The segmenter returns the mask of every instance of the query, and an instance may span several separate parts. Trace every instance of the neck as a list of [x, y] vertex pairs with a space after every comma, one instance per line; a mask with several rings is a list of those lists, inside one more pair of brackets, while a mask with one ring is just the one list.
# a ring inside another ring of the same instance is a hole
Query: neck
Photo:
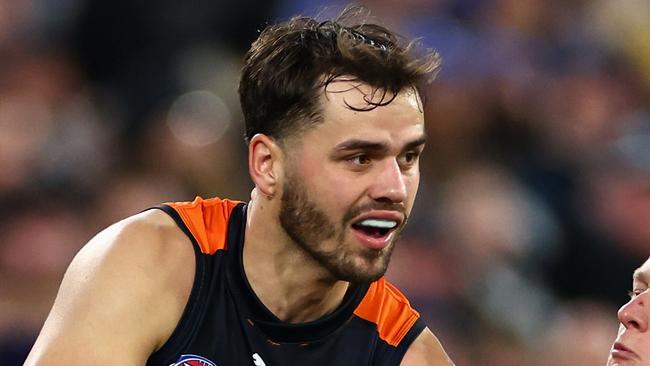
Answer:
[[270, 208], [264, 198], [254, 197], [249, 204], [243, 255], [244, 271], [252, 289], [266, 307], [281, 320], [292, 323], [309, 322], [320, 318], [334, 311], [342, 302], [350, 283], [334, 279], [332, 275], [288, 237], [282, 228], [276, 215], [270, 214], [277, 211]]

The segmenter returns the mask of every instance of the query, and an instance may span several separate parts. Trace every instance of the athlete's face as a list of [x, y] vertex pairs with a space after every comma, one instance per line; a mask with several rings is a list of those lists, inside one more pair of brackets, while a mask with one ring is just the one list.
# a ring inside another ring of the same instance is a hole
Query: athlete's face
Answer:
[[607, 365], [612, 366], [617, 365], [621, 366], [634, 365], [650, 365], [650, 332], [649, 328], [650, 316], [650, 258], [638, 269], [634, 272], [633, 279], [633, 287], [630, 301], [621, 307], [617, 314], [621, 324], [619, 328], [618, 336], [611, 349]]
[[288, 157], [285, 169], [280, 220], [287, 234], [337, 279], [355, 282], [375, 280], [385, 273], [394, 244], [412, 208], [419, 182], [419, 157], [424, 146], [424, 120], [419, 98], [416, 92], [410, 89], [401, 91], [390, 104], [367, 111], [354, 111], [345, 105], [362, 108], [368, 106], [364, 99], [371, 98], [371, 87], [357, 82], [339, 81], [330, 84], [322, 98], [323, 122], [300, 134], [298, 142], [292, 144], [287, 153]]

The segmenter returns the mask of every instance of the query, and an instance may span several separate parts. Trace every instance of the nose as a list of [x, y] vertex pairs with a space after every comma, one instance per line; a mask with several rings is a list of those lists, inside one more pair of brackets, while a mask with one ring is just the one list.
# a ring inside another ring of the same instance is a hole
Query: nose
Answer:
[[370, 190], [370, 195], [374, 200], [381, 201], [388, 201], [391, 203], [403, 203], [407, 198], [407, 193], [406, 178], [396, 159], [387, 159], [386, 163], [381, 165], [381, 169], [378, 175], [374, 177], [374, 181]]
[[648, 310], [645, 304], [647, 293], [644, 293], [632, 299], [618, 310], [618, 318], [622, 325], [628, 330], [633, 329], [642, 332], [646, 332], [648, 329]]

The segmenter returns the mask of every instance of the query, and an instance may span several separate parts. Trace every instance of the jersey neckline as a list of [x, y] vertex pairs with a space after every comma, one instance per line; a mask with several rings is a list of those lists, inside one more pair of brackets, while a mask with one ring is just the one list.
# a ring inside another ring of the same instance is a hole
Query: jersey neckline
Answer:
[[235, 301], [237, 301], [240, 312], [240, 317], [245, 318], [249, 323], [258, 327], [268, 336], [272, 342], [279, 342], [303, 343], [316, 341], [336, 332], [354, 316], [354, 312], [368, 290], [370, 283], [359, 284], [348, 290], [343, 301], [335, 311], [316, 320], [302, 323], [290, 323], [283, 321], [276, 316], [265, 306], [252, 289], [244, 271], [243, 262], [243, 250], [245, 235], [247, 204], [241, 203], [234, 208], [229, 221], [227, 236], [227, 248], [230, 253], [227, 265], [227, 276], [230, 290], [233, 291]]

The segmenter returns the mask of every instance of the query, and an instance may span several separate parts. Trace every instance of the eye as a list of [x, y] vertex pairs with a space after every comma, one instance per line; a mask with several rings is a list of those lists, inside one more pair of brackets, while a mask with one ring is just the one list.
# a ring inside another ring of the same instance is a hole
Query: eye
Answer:
[[648, 289], [644, 288], [636, 288], [638, 289], [634, 289], [628, 292], [628, 294], [630, 297], [632, 299], [640, 295]]
[[420, 153], [417, 151], [408, 151], [401, 155], [398, 159], [399, 164], [403, 166], [408, 167], [412, 166], [418, 160]]
[[351, 157], [346, 160], [350, 162], [351, 163], [357, 165], [367, 165], [371, 163], [371, 160], [369, 156], [364, 154], [360, 154]]

